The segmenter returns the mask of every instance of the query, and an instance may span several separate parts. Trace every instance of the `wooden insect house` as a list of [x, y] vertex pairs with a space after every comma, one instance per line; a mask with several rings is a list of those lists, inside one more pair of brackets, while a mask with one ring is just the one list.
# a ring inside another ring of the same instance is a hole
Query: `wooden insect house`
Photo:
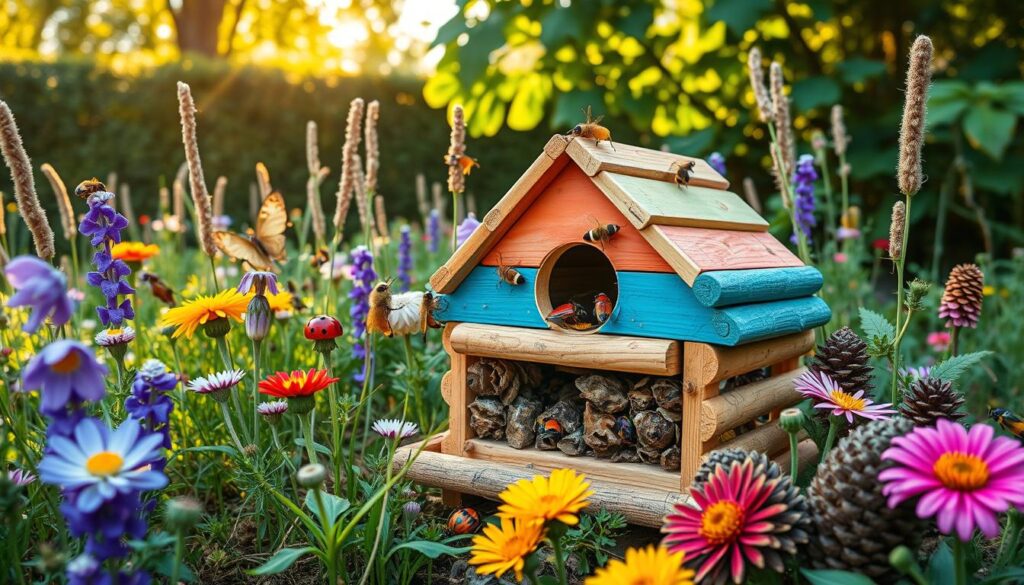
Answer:
[[[442, 382], [442, 395], [450, 407], [449, 431], [427, 444], [408, 472], [412, 480], [441, 487], [449, 504], [457, 505], [462, 493], [493, 498], [513, 481], [563, 467], [585, 472], [595, 491], [591, 505], [623, 513], [634, 523], [658, 527], [673, 504], [682, 500], [704, 457], [712, 450], [734, 447], [763, 451], [788, 469], [788, 437], [777, 424], [777, 412], [801, 399], [792, 388], [799, 358], [813, 347], [813, 329], [830, 320], [830, 308], [815, 294], [822, 284], [821, 273], [803, 263], [767, 231], [769, 224], [728, 188], [729, 183], [702, 160], [626, 145], [555, 135], [534, 162], [430, 282], [440, 297], [437, 317], [447, 323], [442, 337], [452, 365]], [[802, 461], [816, 456], [814, 443], [806, 438], [797, 446]], [[413, 450], [406, 448], [396, 462], [400, 465]]]

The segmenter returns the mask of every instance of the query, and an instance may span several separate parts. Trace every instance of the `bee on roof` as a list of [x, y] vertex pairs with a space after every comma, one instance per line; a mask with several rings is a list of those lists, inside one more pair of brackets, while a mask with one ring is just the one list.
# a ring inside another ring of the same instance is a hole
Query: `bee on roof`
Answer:
[[577, 125], [567, 133], [571, 140], [578, 137], [594, 139], [598, 145], [602, 141], [607, 141], [614, 151], [615, 150], [610, 130], [600, 124], [604, 116], [593, 117], [591, 107], [587, 106], [583, 111], [586, 121]]

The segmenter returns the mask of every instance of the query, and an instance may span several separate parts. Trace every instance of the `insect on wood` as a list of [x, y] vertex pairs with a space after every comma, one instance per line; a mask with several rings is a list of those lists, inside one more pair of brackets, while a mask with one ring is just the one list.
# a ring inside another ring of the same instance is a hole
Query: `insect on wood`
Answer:
[[585, 122], [578, 124], [571, 130], [567, 134], [571, 140], [578, 137], [585, 138], [594, 139], [598, 145], [602, 141], [607, 141], [613, 150], [615, 149], [612, 139], [610, 130], [600, 124], [604, 116], [593, 117], [591, 107], [587, 106], [583, 110], [585, 117]]
[[688, 187], [696, 165], [695, 161], [691, 160], [689, 161], [673, 163], [671, 169], [675, 172], [674, 181], [680, 188]]

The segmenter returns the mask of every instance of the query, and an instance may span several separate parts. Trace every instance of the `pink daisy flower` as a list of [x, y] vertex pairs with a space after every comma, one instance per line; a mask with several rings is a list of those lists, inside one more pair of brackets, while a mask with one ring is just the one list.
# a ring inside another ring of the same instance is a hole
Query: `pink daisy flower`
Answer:
[[833, 379], [825, 373], [808, 370], [795, 381], [795, 389], [802, 395], [815, 401], [814, 408], [830, 410], [832, 416], [844, 416], [851, 425], [854, 421], [854, 415], [870, 420], [881, 420], [896, 412], [889, 403], [875, 404], [873, 400], [864, 397], [864, 391], [860, 390], [853, 394], [848, 393]]
[[939, 531], [948, 534], [955, 529], [960, 541], [969, 541], [976, 527], [988, 538], [996, 537], [1000, 530], [998, 515], [1012, 506], [1024, 506], [1024, 449], [1019, 442], [1007, 437], [995, 437], [992, 426], [977, 424], [968, 431], [962, 426], [941, 418], [935, 427], [919, 427], [906, 436], [894, 439], [891, 447], [884, 452], [882, 458], [895, 462], [894, 466], [881, 472], [878, 477], [884, 484], [883, 493], [889, 497], [888, 504], [891, 509], [904, 501], [917, 496], [916, 513], [921, 519], [935, 516]]
[[946, 331], [936, 331], [929, 333], [926, 339], [927, 344], [936, 352], [944, 352], [949, 348], [951, 341], [951, 334]]

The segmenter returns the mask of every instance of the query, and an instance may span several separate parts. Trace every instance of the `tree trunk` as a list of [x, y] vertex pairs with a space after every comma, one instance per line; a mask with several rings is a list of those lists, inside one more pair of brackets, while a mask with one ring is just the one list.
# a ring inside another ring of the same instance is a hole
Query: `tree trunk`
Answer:
[[177, 44], [182, 55], [191, 52], [197, 53], [210, 57], [218, 57], [219, 28], [224, 16], [227, 0], [181, 0], [181, 7], [176, 12], [169, 2], [168, 7], [175, 23]]

